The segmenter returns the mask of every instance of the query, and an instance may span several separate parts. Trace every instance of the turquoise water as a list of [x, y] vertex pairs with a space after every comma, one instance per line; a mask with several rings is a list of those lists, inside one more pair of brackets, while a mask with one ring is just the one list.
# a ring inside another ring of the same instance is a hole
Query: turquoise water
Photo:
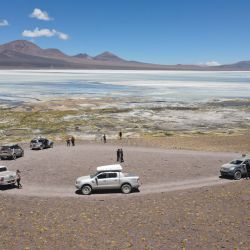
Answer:
[[13, 106], [32, 101], [46, 100], [60, 98], [103, 98], [107, 97], [116, 98], [125, 98], [136, 100], [139, 102], [156, 103], [166, 102], [167, 103], [185, 103], [189, 104], [200, 103], [222, 100], [232, 100], [237, 99], [250, 100], [250, 72], [195, 72], [161, 71], [61, 71], [57, 70], [45, 71], [6, 71], [0, 71], [0, 105], [9, 105]]

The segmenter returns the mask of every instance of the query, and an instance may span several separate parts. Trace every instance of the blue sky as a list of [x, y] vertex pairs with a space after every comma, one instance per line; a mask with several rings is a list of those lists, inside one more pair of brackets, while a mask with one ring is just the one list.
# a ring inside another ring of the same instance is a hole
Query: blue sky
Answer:
[[26, 39], [34, 42], [43, 48], [58, 48], [71, 55], [83, 52], [94, 55], [108, 50], [126, 59], [165, 64], [190, 63], [204, 63], [212, 61], [223, 63], [229, 63], [242, 60], [250, 60], [250, 0], [244, 0], [153, 0], [63, 0], [59, 1], [45, 0], [1, 0], [0, 17], [0, 44], [19, 39]]

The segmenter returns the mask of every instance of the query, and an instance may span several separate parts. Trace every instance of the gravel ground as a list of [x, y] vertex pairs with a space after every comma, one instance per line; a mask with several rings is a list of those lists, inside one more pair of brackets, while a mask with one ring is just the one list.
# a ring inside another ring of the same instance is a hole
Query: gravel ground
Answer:
[[250, 241], [250, 181], [219, 180], [218, 176], [220, 165], [239, 155], [236, 153], [202, 152], [182, 150], [172, 150], [127, 146], [123, 147], [125, 161], [123, 165], [125, 171], [133, 172], [139, 175], [143, 184], [140, 193], [125, 195], [118, 193], [95, 194], [86, 197], [74, 193], [74, 182], [76, 177], [94, 172], [97, 166], [115, 163], [117, 145], [99, 144], [81, 144], [68, 148], [64, 145], [58, 143], [54, 148], [40, 151], [32, 151], [25, 147], [25, 156], [14, 161], [9, 160], [1, 161], [1, 165], [6, 165], [12, 170], [20, 169], [22, 173], [24, 189], [16, 190], [1, 189], [0, 194], [0, 235], [1, 249], [152, 249], [249, 249]]

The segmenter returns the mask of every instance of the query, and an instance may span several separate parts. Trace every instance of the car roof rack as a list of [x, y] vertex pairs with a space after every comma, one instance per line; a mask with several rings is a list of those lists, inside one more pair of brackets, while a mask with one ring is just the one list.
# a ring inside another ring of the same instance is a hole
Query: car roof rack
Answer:
[[114, 165], [109, 165], [101, 166], [97, 167], [97, 172], [110, 171], [121, 172], [122, 170], [122, 166], [119, 164], [112, 164]]

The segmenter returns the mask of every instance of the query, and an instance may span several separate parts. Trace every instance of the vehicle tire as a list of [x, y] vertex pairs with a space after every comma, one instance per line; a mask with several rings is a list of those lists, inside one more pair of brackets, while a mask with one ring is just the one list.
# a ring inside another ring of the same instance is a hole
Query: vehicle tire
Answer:
[[21, 155], [22, 158], [24, 155], [24, 150]]
[[53, 142], [50, 146], [50, 148], [53, 148]]
[[90, 185], [84, 185], [81, 189], [82, 194], [85, 195], [90, 195], [92, 191], [92, 189]]
[[242, 175], [241, 171], [236, 171], [234, 174], [234, 179], [236, 180], [240, 180], [242, 176]]
[[129, 184], [123, 184], [121, 188], [122, 193], [127, 194], [131, 193], [132, 189], [131, 185]]
[[16, 158], [16, 154], [13, 154], [12, 157], [13, 160], [16, 160], [17, 156]]

